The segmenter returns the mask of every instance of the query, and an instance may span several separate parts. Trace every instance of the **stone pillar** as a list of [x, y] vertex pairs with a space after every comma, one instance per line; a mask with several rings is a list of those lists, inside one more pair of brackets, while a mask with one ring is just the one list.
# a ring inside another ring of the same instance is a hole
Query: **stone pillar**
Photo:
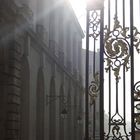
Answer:
[[10, 22], [5, 21], [5, 27], [3, 27], [3, 37], [1, 38], [0, 45], [1, 46], [0, 51], [1, 55], [0, 59], [1, 59], [0, 71], [1, 83], [0, 88], [2, 92], [1, 93], [3, 96], [2, 101], [3, 99], [3, 103], [0, 103], [0, 105], [3, 109], [3, 113], [4, 113], [2, 121], [3, 123], [3, 125], [1, 129], [4, 134], [1, 140], [8, 139], [19, 140], [20, 138], [20, 89], [21, 84], [20, 73], [21, 69], [20, 58], [20, 45], [17, 43], [15, 41], [13, 37], [14, 36], [13, 29], [12, 31], [13, 27], [14, 26], [10, 25]]
[[[0, 116], [0, 131], [1, 135], [0, 136], [0, 140], [10, 139], [15, 140], [20, 140], [20, 113], [21, 87], [21, 56], [22, 48], [21, 44], [23, 43], [21, 38], [23, 29], [25, 29], [25, 25], [23, 21], [22, 16], [20, 12], [20, 8], [15, 5], [14, 1], [4, 0], [2, 4], [0, 4], [0, 94], [1, 98], [0, 99], [0, 111], [1, 109]], [[16, 40], [21, 39], [19, 42]], [[22, 7], [21, 10], [23, 10]], [[18, 37], [18, 39], [15, 38]]]
[[13, 41], [13, 42], [9, 44], [9, 70], [7, 80], [7, 94], [8, 98], [7, 103], [7, 124], [6, 130], [7, 128], [6, 134], [7, 132], [6, 137], [10, 139], [10, 138], [16, 140], [20, 139], [20, 94], [21, 84], [20, 73], [21, 69], [20, 58], [20, 52], [18, 50], [20, 46]]
[[[1, 33], [0, 48], [1, 58], [0, 56], [1, 61], [0, 68], [0, 82], [1, 80], [0, 88], [2, 96], [3, 96], [0, 103], [0, 107], [1, 105], [3, 115], [1, 116], [2, 118], [1, 122], [3, 124], [1, 129], [2, 135], [0, 139], [2, 140], [6, 139], [19, 140], [20, 138], [20, 72], [21, 68], [20, 63], [20, 46], [14, 41], [13, 36], [14, 36], [13, 29], [13, 25], [10, 18], [8, 20], [5, 18], [9, 18], [11, 15], [8, 17], [7, 15], [1, 15], [1, 17], [3, 16], [3, 26], [0, 27]], [[5, 7], [3, 7], [7, 10], [9, 8]], [[5, 12], [8, 14], [8, 13], [6, 10]]]

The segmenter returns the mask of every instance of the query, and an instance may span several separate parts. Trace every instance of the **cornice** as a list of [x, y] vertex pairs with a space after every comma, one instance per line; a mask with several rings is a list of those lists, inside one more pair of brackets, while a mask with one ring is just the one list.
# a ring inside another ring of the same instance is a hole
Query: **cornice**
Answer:
[[[38, 46], [40, 47], [37, 49], [41, 50], [46, 53], [47, 56], [63, 71], [64, 71], [64, 73], [74, 81], [76, 85], [81, 86], [82, 86], [78, 80], [76, 78], [71, 72], [67, 71], [67, 69], [57, 56], [51, 51], [49, 51], [47, 44], [42, 41], [37, 33], [34, 32], [30, 26], [29, 26], [32, 19], [32, 13], [28, 6], [25, 5], [19, 6], [13, 1], [15, 0], [4, 0], [3, 4], [0, 5], [0, 20], [1, 22], [5, 22], [10, 25], [10, 24], [14, 25], [14, 26], [16, 30], [17, 28], [17, 26], [15, 26], [16, 25], [18, 25], [19, 26], [21, 30], [20, 32], [24, 34], [24, 33], [28, 33], [25, 35], [29, 35], [36, 44], [39, 44], [35, 46], [37, 47]], [[17, 31], [16, 34], [18, 33]]]
[[57, 56], [52, 53], [53, 52], [49, 50], [48, 47], [38, 36], [32, 29], [28, 29], [30, 30], [27, 30], [28, 35], [34, 40], [36, 44], [39, 44], [35, 46], [40, 46], [43, 51], [44, 52], [45, 52], [48, 57], [63, 71], [64, 71], [66, 75], [72, 79], [76, 84], [77, 85], [80, 87], [82, 87], [82, 86], [81, 82], [76, 79], [75, 76], [76, 75], [71, 74], [73, 73], [68, 72], [66, 67], [65, 67], [63, 63], [61, 63], [61, 62]]
[[5, 1], [1, 4], [0, 5], [0, 19], [3, 19], [5, 22], [11, 24], [9, 23], [13, 23], [18, 24], [19, 21], [20, 23], [24, 21], [25, 22], [23, 23], [28, 22], [30, 25], [32, 20], [33, 14], [29, 7], [28, 6], [23, 4], [23, 5], [18, 6], [15, 2], [14, 0], [10, 1], [12, 0], [3, 0]]

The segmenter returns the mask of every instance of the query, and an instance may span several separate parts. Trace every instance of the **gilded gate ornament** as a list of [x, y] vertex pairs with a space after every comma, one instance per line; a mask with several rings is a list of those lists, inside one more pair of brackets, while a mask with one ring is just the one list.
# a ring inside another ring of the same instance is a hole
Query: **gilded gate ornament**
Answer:
[[[109, 129], [107, 134], [106, 132], [104, 136], [105, 140], [118, 140], [116, 139], [122, 140], [126, 139], [128, 140], [131, 135], [131, 133], [126, 132], [126, 124], [124, 116], [120, 113], [119, 108], [119, 104], [118, 100], [119, 98], [118, 87], [119, 89], [118, 83], [121, 76], [120, 72], [123, 67], [126, 72], [130, 69], [130, 60], [131, 62], [130, 49], [131, 47], [135, 47], [136, 51], [140, 54], [140, 33], [136, 27], [133, 27], [133, 37], [132, 34], [130, 36], [130, 29], [131, 28], [122, 26], [119, 21], [117, 15], [115, 15], [114, 21], [114, 25], [112, 30], [106, 26], [105, 25], [104, 32], [104, 54], [105, 58], [106, 66], [105, 68], [106, 72], [113, 71], [115, 77], [116, 83], [116, 90], [114, 94], [116, 94], [116, 113], [110, 114], [109, 123]], [[96, 11], [92, 11], [94, 12], [90, 15], [91, 18], [89, 22], [89, 37], [92, 37], [94, 40], [94, 44], [100, 35], [100, 29], [99, 27], [100, 23], [100, 19], [98, 18], [98, 14]], [[91, 101], [90, 103], [91, 105], [95, 103], [95, 99], [96, 99], [100, 91], [99, 86], [100, 86], [99, 79], [99, 73], [96, 73], [93, 77], [93, 79], [90, 84], [89, 87], [89, 93]], [[135, 127], [140, 130], [140, 127], [138, 127], [140, 124], [140, 115], [135, 116]], [[136, 99], [139, 98], [140, 100], [140, 94], [139, 90], [135, 92], [134, 98]], [[135, 108], [140, 111], [140, 104], [137, 104]], [[133, 45], [131, 41], [133, 39]]]
[[[101, 21], [99, 12], [97, 10], [93, 10], [90, 15], [89, 26], [89, 37], [92, 37], [94, 40], [94, 44], [96, 40], [97, 41], [100, 34], [100, 21]], [[96, 98], [97, 98], [99, 91], [99, 72], [94, 73], [93, 71], [93, 79], [90, 84], [88, 90], [90, 91], [88, 92], [90, 96], [90, 105], [94, 104]], [[94, 66], [95, 68], [95, 64], [93, 64]]]
[[97, 97], [99, 92], [99, 73], [97, 72], [94, 77], [94, 78], [91, 82], [89, 86], [89, 94], [91, 98], [91, 100], [90, 104], [92, 105]]
[[135, 124], [135, 128], [136, 130], [140, 130], [140, 82], [139, 80], [136, 84], [135, 82], [134, 89], [134, 101], [135, 107], [134, 105], [135, 113], [134, 111], [135, 116], [134, 120]]
[[[119, 21], [117, 17], [118, 16], [115, 16], [114, 21], [114, 26], [112, 31], [110, 31], [105, 25], [104, 34], [105, 32], [104, 39], [104, 51], [107, 58], [105, 58], [106, 62], [107, 62], [105, 70], [106, 70], [107, 73], [110, 67], [114, 72], [114, 74], [117, 80], [119, 81], [120, 77], [120, 69], [123, 65], [125, 68], [127, 72], [130, 67], [129, 64], [130, 55], [129, 52], [130, 44], [129, 40], [130, 38], [129, 31], [129, 27], [123, 27], [121, 26]], [[133, 31], [134, 35], [133, 37], [134, 39], [133, 44], [134, 42], [134, 47], [135, 47], [138, 53], [140, 53], [139, 45], [140, 43], [140, 34], [135, 26], [134, 28], [133, 26]]]
[[[119, 79], [121, 78], [120, 76], [122, 73], [120, 71], [122, 67], [126, 69], [123, 69], [127, 72], [130, 68], [130, 64], [131, 58], [130, 54], [131, 54], [130, 50], [131, 47], [135, 47], [136, 50], [139, 54], [140, 52], [140, 47], [139, 49], [140, 41], [140, 34], [135, 26], [134, 28], [133, 26], [133, 36], [131, 35], [130, 37], [130, 28], [121, 26], [117, 16], [115, 14], [114, 22], [114, 26], [112, 30], [106, 26], [105, 25], [104, 32], [104, 50], [106, 66], [105, 68], [106, 72], [109, 72], [111, 69], [113, 72], [115, 77], [116, 83], [116, 94], [115, 92], [116, 98], [116, 112], [112, 117], [112, 113], [110, 116], [110, 118], [109, 132], [107, 133], [105, 133], [105, 139], [108, 140], [115, 140], [117, 139], [122, 140], [126, 139], [129, 140], [129, 138], [131, 135], [131, 133], [127, 133], [125, 123], [126, 123], [124, 118], [123, 115], [120, 114], [118, 102], [119, 97], [118, 86]], [[138, 101], [140, 98], [140, 91], [139, 89], [140, 87], [138, 82], [134, 87], [135, 87], [134, 96], [134, 100]], [[139, 116], [136, 112], [135, 115], [135, 128], [139, 130], [140, 130], [140, 114]], [[135, 104], [135, 110], [140, 111], [140, 104], [138, 103], [139, 104]], [[133, 44], [131, 41], [133, 38]]]
[[[100, 123], [104, 123], [101, 119], [105, 121], [103, 111], [105, 105], [101, 102], [108, 98], [108, 109], [107, 107], [108, 115], [108, 120], [106, 120], [108, 127], [106, 131], [106, 126], [102, 129], [100, 124], [100, 133], [102, 134], [101, 139], [110, 140], [128, 140], [133, 139], [132, 129], [127, 130], [127, 127], [129, 127], [129, 123], [127, 122], [127, 118], [126, 104], [128, 96], [128, 92], [131, 88], [130, 95], [134, 96], [134, 101], [130, 100], [135, 103], [133, 107], [132, 103], [130, 108], [134, 107], [134, 120], [134, 124], [135, 130], [140, 130], [140, 82], [135, 84], [134, 88], [135, 88], [133, 93], [133, 87], [134, 76], [133, 67], [133, 57], [134, 59], [133, 53], [134, 47], [139, 54], [140, 52], [140, 33], [137, 28], [133, 26], [133, 13], [131, 13], [133, 9], [130, 4], [130, 17], [131, 21], [128, 23], [130, 27], [125, 27], [126, 21], [128, 22], [127, 18], [125, 18], [126, 14], [125, 5], [125, 1], [123, 1], [122, 7], [123, 9], [121, 13], [121, 5], [117, 0], [113, 1], [115, 2], [113, 6], [113, 2], [111, 0], [107, 1], [107, 6], [106, 10], [101, 11], [101, 15], [99, 16], [97, 10], [93, 10], [93, 13], [89, 14], [89, 37], [93, 38], [93, 49], [98, 44], [96, 48], [100, 47], [100, 71], [101, 77], [100, 75], [101, 84], [96, 78], [95, 74], [93, 74], [93, 78], [88, 88], [91, 101], [91, 104], [94, 104], [99, 93], [100, 95], [100, 111], [101, 109], [100, 116], [101, 116]], [[128, 77], [126, 73], [130, 68], [130, 73], [131, 87], [127, 86], [128, 80], [127, 82]], [[108, 79], [104, 81], [104, 62], [102, 62], [103, 57], [105, 62], [105, 71], [109, 73], [106, 75]], [[115, 11], [115, 15], [112, 24], [111, 16]], [[104, 11], [105, 13], [108, 9], [108, 17], [104, 16]], [[104, 26], [104, 21], [108, 22], [108, 26]], [[123, 23], [121, 26], [118, 16], [122, 19], [121, 22]], [[99, 40], [98, 39], [100, 35], [100, 43], [95, 41]], [[94, 68], [96, 62], [93, 61], [93, 66]], [[108, 83], [106, 88], [104, 82]], [[104, 135], [103, 137], [103, 132], [105, 129]], [[114, 9], [112, 11], [112, 5]], [[93, 73], [96, 71], [93, 69]], [[94, 136], [93, 139], [97, 139]], [[121, 76], [123, 78], [120, 80]], [[94, 61], [95, 60], [93, 56]], [[96, 127], [96, 121], [95, 124]]]
[[135, 47], [137, 52], [140, 53], [140, 47], [139, 49], [140, 41], [140, 32], [137, 31], [139, 30], [135, 27], [133, 27], [133, 37], [134, 41], [133, 39], [134, 47]]
[[89, 37], [93, 37], [96, 41], [97, 39], [100, 34], [100, 27], [99, 29], [100, 22], [100, 18], [99, 13], [95, 10], [91, 13], [91, 17], [89, 22], [89, 26], [91, 33], [90, 31]]
[[129, 42], [127, 40], [129, 37], [128, 32], [129, 28], [127, 27], [123, 28], [118, 20], [117, 16], [115, 16], [114, 21], [114, 27], [112, 31], [110, 31], [107, 27], [106, 25], [105, 30], [105, 35], [104, 39], [105, 49], [105, 55], [107, 56], [106, 60], [107, 64], [106, 69], [105, 67], [106, 73], [109, 69], [111, 67], [114, 72], [115, 77], [119, 80], [120, 77], [119, 76], [120, 68], [123, 64], [126, 68], [127, 71], [129, 68]]

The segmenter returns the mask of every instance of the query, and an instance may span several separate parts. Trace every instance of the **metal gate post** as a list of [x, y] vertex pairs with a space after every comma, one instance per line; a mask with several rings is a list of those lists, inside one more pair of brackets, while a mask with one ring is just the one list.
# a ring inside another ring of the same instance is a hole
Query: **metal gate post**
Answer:
[[89, 125], [88, 127], [89, 119], [89, 106], [88, 108], [89, 102], [89, 98], [88, 100], [89, 96], [88, 93], [89, 79], [89, 12], [87, 9], [86, 22], [86, 74], [85, 89], [85, 140], [89, 140]]
[[100, 20], [101, 18], [100, 29], [100, 140], [104, 140], [104, 10], [102, 7], [101, 11]]
[[135, 140], [135, 130], [134, 117], [135, 119], [134, 112], [134, 93], [133, 95], [134, 91], [134, 52], [133, 47], [134, 49], [133, 40], [134, 42], [133, 31], [133, 26], [134, 28], [133, 21], [133, 0], [130, 0], [130, 39], [131, 37], [130, 42], [130, 49], [131, 63], [130, 61], [131, 65], [131, 130], [132, 140]]

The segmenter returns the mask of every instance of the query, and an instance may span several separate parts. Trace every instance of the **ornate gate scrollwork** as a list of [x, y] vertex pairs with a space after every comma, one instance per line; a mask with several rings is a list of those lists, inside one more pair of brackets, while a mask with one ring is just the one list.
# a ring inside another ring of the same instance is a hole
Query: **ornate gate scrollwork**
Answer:
[[129, 29], [128, 27], [123, 28], [120, 24], [120, 23], [117, 18], [117, 16], [115, 16], [114, 21], [114, 26], [113, 31], [110, 31], [107, 27], [106, 25], [105, 30], [105, 35], [104, 40], [105, 54], [107, 57], [106, 59], [107, 63], [107, 67], [104, 69], [107, 71], [110, 69], [108, 68], [112, 68], [112, 69], [117, 80], [119, 80], [120, 76], [119, 78], [120, 67], [124, 65], [126, 68], [127, 71], [129, 68], [129, 56], [130, 58], [129, 51], [129, 46], [130, 46], [128, 41], [129, 37], [128, 33]]
[[[91, 45], [93, 49], [93, 79], [88, 86], [88, 95], [90, 96], [91, 100], [90, 104], [99, 110], [99, 119], [100, 117], [99, 126], [100, 140], [135, 140], [136, 136], [136, 131], [138, 131], [140, 136], [140, 81], [136, 82], [137, 80], [134, 67], [136, 66], [135, 61], [135, 55], [138, 55], [140, 52], [140, 33], [138, 28], [140, 24], [138, 20], [133, 18], [140, 18], [135, 16], [137, 13], [135, 7], [140, 7], [140, 5], [138, 6], [138, 0], [104, 0], [104, 8], [97, 9], [95, 8], [89, 10], [88, 20], [87, 40], [87, 49]], [[95, 53], [98, 47], [100, 51], [100, 68], [98, 73], [95, 72], [96, 63], [96, 59], [94, 51]], [[97, 97], [99, 97], [99, 109], [94, 106], [96, 101]], [[97, 125], [97, 118], [93, 117], [93, 125]], [[96, 140], [96, 137], [94, 137], [95, 132], [92, 137]], [[95, 114], [94, 110], [92, 114]], [[91, 40], [91, 44], [89, 43]]]
[[[121, 67], [125, 69], [126, 73], [130, 68], [130, 63], [131, 59], [130, 50], [131, 45], [129, 39], [130, 41], [131, 37], [129, 34], [130, 30], [129, 31], [129, 27], [122, 27], [119, 22], [118, 19], [117, 15], [115, 15], [114, 22], [114, 26], [112, 31], [105, 26], [104, 34], [105, 32], [104, 39], [104, 50], [106, 66], [105, 68], [106, 72], [113, 71], [114, 73], [116, 84], [116, 111], [114, 115], [110, 115], [109, 124], [109, 128], [108, 133], [105, 133], [105, 139], [108, 140], [118, 140], [116, 139], [122, 140], [126, 139], [129, 140], [131, 137], [131, 133], [128, 133], [126, 130], [126, 120], [124, 116], [120, 114], [119, 109], [119, 95], [118, 91], [119, 85], [119, 79], [121, 79], [121, 75], [123, 76], [124, 72], [123, 74], [120, 74], [120, 71]], [[133, 27], [133, 36], [134, 40], [133, 41], [133, 45], [138, 53], [140, 52], [139, 48], [140, 42], [140, 38], [138, 37], [140, 33], [138, 31], [136, 27]], [[136, 115], [135, 122], [135, 124], [139, 124], [140, 122], [140, 116], [138, 115]], [[138, 95], [139, 91], [138, 91], [136, 92], [135, 93], [135, 99]], [[134, 126], [137, 128], [137, 125]], [[137, 104], [136, 107], [137, 109]]]
[[90, 103], [89, 103], [91, 108], [92, 108], [93, 115], [92, 116], [92, 120], [91, 118], [89, 119], [93, 121], [93, 123], [92, 130], [89, 130], [93, 132], [92, 133], [90, 137], [91, 137], [96, 140], [95, 135], [99, 135], [100, 134], [96, 134], [96, 125], [95, 121], [98, 119], [96, 115], [98, 110], [96, 109], [96, 105], [97, 107], [99, 103], [97, 103], [97, 97], [99, 97], [99, 88], [100, 84], [99, 79], [100, 75], [99, 77], [99, 67], [98, 65], [100, 64], [96, 64], [96, 59], [98, 62], [98, 58], [96, 58], [97, 54], [97, 44], [99, 44], [100, 28], [100, 20], [101, 22], [100, 16], [100, 12], [97, 10], [92, 10], [94, 11], [90, 12], [89, 17], [89, 23], [88, 21], [89, 27], [89, 32], [88, 37], [90, 38], [90, 42], [92, 39], [93, 47], [92, 45], [93, 52], [90, 53], [93, 54], [89, 57], [90, 65], [92, 65], [92, 71], [90, 77], [91, 75], [90, 80], [91, 80], [89, 85], [88, 88], [88, 94], [90, 98]]
[[91, 30], [90, 34], [89, 32], [89, 37], [91, 37], [96, 40], [97, 40], [97, 39], [100, 34], [100, 28], [99, 30], [100, 22], [100, 17], [99, 13], [95, 10], [93, 10], [91, 14], [91, 17], [89, 23], [89, 27]]
[[134, 112], [135, 116], [134, 114], [135, 117], [134, 119], [135, 125], [135, 129], [140, 131], [140, 81], [138, 82], [134, 85], [134, 97], [135, 107], [134, 105], [135, 109], [135, 114]]
[[94, 77], [94, 80], [92, 80], [89, 86], [89, 93], [91, 100], [90, 104], [92, 105], [95, 101], [99, 93], [99, 73], [97, 72]]
[[[107, 64], [106, 69], [105, 67], [106, 73], [111, 67], [114, 72], [115, 77], [118, 79], [120, 78], [119, 76], [120, 68], [121, 66], [125, 66], [127, 72], [130, 67], [129, 64], [130, 59], [129, 61], [130, 56], [129, 52], [130, 44], [129, 42], [130, 38], [129, 31], [129, 27], [125, 27], [123, 28], [118, 20], [117, 16], [115, 16], [114, 21], [114, 26], [113, 31], [110, 31], [105, 25], [105, 29], [104, 31], [105, 35], [104, 39], [105, 55], [108, 57], [106, 58]], [[138, 53], [140, 53], [139, 45], [140, 43], [140, 38], [137, 36], [140, 35], [136, 27], [133, 27], [134, 32], [133, 36], [134, 38], [134, 45]]]
[[90, 15], [89, 24], [89, 34], [88, 36], [94, 40], [93, 49], [93, 71], [92, 76], [93, 74], [93, 80], [90, 82], [89, 87], [89, 93], [91, 101], [90, 104], [92, 105], [95, 101], [96, 97], [97, 98], [99, 91], [99, 72], [95, 72], [96, 67], [95, 60], [96, 58], [95, 57], [96, 41], [98, 41], [100, 33], [100, 27], [99, 29], [100, 23], [100, 15], [98, 11], [97, 10], [93, 10]]

